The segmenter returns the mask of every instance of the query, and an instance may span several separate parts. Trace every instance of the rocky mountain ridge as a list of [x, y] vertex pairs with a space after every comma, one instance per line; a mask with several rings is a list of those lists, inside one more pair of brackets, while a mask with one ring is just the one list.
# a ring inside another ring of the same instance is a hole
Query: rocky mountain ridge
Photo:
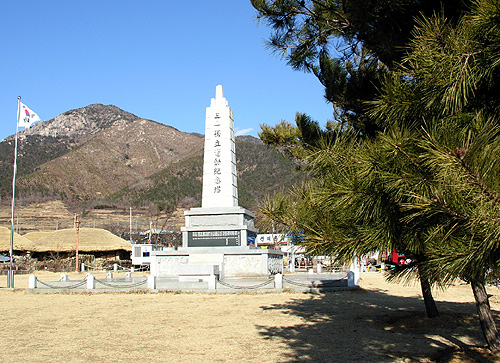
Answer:
[[[119, 108], [113, 105], [93, 104], [88, 106], [67, 111], [50, 120], [37, 122], [31, 128], [23, 130], [19, 133], [20, 137], [31, 135], [38, 135], [44, 137], [48, 137], [71, 138], [76, 139], [85, 138], [96, 134], [101, 131], [118, 123], [127, 124], [141, 118]], [[8, 139], [13, 138], [13, 135], [6, 138]]]
[[[23, 205], [53, 200], [63, 201], [70, 213], [86, 213], [95, 208], [127, 211], [130, 206], [152, 213], [169, 213], [198, 205], [201, 201], [201, 186], [204, 135], [182, 132], [172, 127], [153, 121], [144, 119], [113, 106], [97, 104], [66, 112], [49, 121], [40, 122], [19, 135], [18, 168], [16, 188], [17, 197]], [[237, 161], [239, 194], [241, 205], [253, 210], [266, 193], [274, 189], [289, 186], [301, 179], [292, 164], [272, 149], [267, 148], [260, 140], [250, 136], [237, 137]], [[3, 207], [7, 207], [10, 202], [14, 146], [13, 138], [9, 137], [0, 142], [0, 194]]]
[[203, 147], [203, 139], [197, 136], [181, 132], [171, 127], [143, 119], [137, 119], [128, 123], [117, 121], [111, 126], [98, 133], [75, 149], [43, 164], [28, 176], [19, 179], [19, 189], [26, 191], [41, 191], [50, 195], [61, 194], [76, 200], [88, 200], [94, 198], [103, 198], [125, 186], [135, 182], [161, 170], [172, 163], [182, 160]]

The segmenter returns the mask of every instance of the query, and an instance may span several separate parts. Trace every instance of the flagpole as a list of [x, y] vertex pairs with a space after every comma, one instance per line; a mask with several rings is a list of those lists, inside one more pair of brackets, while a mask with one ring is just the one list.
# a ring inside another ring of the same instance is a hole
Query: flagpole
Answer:
[[7, 282], [9, 288], [14, 288], [14, 282], [13, 259], [13, 250], [14, 228], [14, 220], [15, 198], [16, 172], [17, 172], [17, 159], [18, 137], [19, 126], [20, 112], [20, 104], [21, 96], [18, 96], [18, 106], [16, 127], [15, 146], [15, 150], [13, 172], [12, 192], [11, 215], [11, 225], [10, 248], [10, 263]]

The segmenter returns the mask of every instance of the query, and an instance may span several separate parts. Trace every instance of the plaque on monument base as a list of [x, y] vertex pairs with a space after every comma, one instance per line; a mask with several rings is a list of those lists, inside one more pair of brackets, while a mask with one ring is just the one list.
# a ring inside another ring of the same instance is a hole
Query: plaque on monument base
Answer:
[[241, 207], [226, 207], [224, 208], [193, 208], [185, 213], [186, 226], [181, 228], [183, 235], [183, 247], [241, 247], [254, 245], [255, 238], [257, 230], [254, 226], [254, 214], [251, 212]]

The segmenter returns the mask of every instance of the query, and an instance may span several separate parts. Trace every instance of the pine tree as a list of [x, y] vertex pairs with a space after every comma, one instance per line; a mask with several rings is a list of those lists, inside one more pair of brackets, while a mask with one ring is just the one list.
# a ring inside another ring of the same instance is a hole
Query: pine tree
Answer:
[[[310, 252], [321, 254], [330, 254], [344, 260], [376, 249], [397, 248], [413, 255], [415, 263], [392, 275], [396, 279], [417, 275], [420, 279], [424, 296], [432, 284], [446, 284], [459, 277], [471, 283], [483, 332], [491, 350], [500, 351], [500, 338], [491, 313], [485, 288], [486, 274], [498, 270], [500, 266], [500, 191], [499, 148], [500, 103], [498, 99], [500, 52], [500, 6], [496, 0], [479, 0], [473, 2], [469, 12], [459, 19], [446, 17], [444, 12], [419, 17], [404, 59], [387, 67], [380, 79], [380, 93], [368, 99], [363, 114], [379, 130], [366, 140], [363, 128], [345, 122], [336, 127], [330, 122], [325, 131], [304, 115], [296, 115], [297, 127], [283, 123], [274, 128], [265, 126], [260, 136], [264, 141], [278, 146], [297, 159], [299, 164], [310, 173], [308, 182], [294, 191], [277, 195], [267, 200], [262, 209], [269, 219], [281, 223], [291, 231], [305, 231], [307, 236], [304, 242]], [[297, 29], [294, 22], [287, 18], [280, 29]], [[286, 1], [289, 6], [303, 6], [306, 2]], [[312, 53], [303, 55], [304, 60], [319, 59]], [[432, 300], [428, 299], [425, 306], [432, 312]], [[335, 4], [345, 3], [314, 1], [314, 4]]]
[[324, 87], [324, 97], [333, 107], [333, 117], [347, 127], [352, 127], [366, 137], [373, 137], [381, 128], [367, 113], [367, 108], [364, 102], [374, 99], [381, 85], [380, 78], [387, 70], [396, 67], [404, 55], [404, 47], [409, 41], [418, 14], [430, 15], [442, 9], [453, 22], [458, 19], [468, 1], [444, 0], [420, 0], [416, 1], [396, 0], [251, 0], [252, 5], [258, 12], [257, 18], [271, 27], [272, 31], [267, 45], [275, 53], [281, 56], [293, 69], [313, 73]]
[[[425, 263], [430, 257], [424, 240], [420, 233], [421, 226], [411, 225], [405, 222], [408, 213], [403, 209], [409, 198], [402, 187], [412, 185], [415, 192], [425, 191], [427, 184], [413, 181], [426, 179], [427, 168], [420, 167], [408, 154], [417, 152], [412, 149], [415, 143], [411, 135], [395, 129], [370, 141], [360, 138], [358, 133], [352, 130], [345, 130], [341, 133], [326, 132], [316, 140], [315, 146], [289, 148], [301, 160], [309, 177], [305, 184], [289, 193], [279, 193], [266, 200], [260, 211], [265, 215], [270, 223], [283, 226], [290, 233], [299, 231], [305, 234], [303, 244], [309, 253], [317, 255], [328, 255], [344, 263], [371, 252], [397, 249], [412, 257], [415, 262], [395, 271], [393, 279], [416, 277], [420, 279], [427, 315], [433, 317], [439, 315], [432, 296], [431, 285], [441, 280], [427, 272]], [[270, 129], [266, 129], [267, 136], [270, 137]], [[276, 133], [283, 129], [277, 128]]]
[[494, 0], [475, 1], [470, 13], [463, 17], [456, 27], [442, 15], [421, 19], [408, 53], [399, 70], [386, 78], [382, 94], [374, 104], [373, 114], [387, 127], [396, 122], [418, 135], [415, 143], [420, 150], [416, 156], [429, 172], [426, 182], [430, 186], [426, 193], [409, 190], [405, 192], [410, 199], [405, 208], [408, 222], [421, 224], [427, 247], [433, 257], [426, 264], [433, 275], [448, 280], [460, 278], [471, 283], [483, 332], [490, 349], [500, 351], [500, 338], [489, 305], [485, 287], [486, 274], [500, 269], [500, 168], [498, 161], [500, 154], [500, 100], [494, 95], [498, 94], [500, 55], [500, 4]]

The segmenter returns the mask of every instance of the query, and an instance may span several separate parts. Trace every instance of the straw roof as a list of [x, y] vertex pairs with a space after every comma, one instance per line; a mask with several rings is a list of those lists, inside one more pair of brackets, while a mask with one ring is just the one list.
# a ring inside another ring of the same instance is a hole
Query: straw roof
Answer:
[[30, 232], [23, 235], [23, 237], [27, 238], [32, 241], [36, 241], [54, 232], [55, 231], [38, 231], [36, 232]]
[[[13, 250], [22, 251], [28, 251], [33, 250], [34, 244], [31, 240], [20, 235], [14, 232], [13, 245]], [[0, 227], [0, 251], [10, 251], [10, 245], [11, 229], [4, 227]]]
[[[79, 228], [79, 252], [111, 251], [122, 250], [131, 251], [131, 244], [127, 241], [117, 236], [106, 230], [97, 228]], [[64, 252], [76, 251], [76, 229], [62, 229], [53, 232], [33, 242], [34, 246], [33, 251], [38, 252], [47, 252], [51, 251]]]

